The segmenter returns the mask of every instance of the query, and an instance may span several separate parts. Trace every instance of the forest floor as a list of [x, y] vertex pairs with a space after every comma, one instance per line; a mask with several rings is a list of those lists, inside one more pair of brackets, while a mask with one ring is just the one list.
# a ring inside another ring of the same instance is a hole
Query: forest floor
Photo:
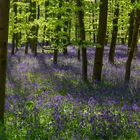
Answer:
[[6, 137], [10, 140], [34, 139], [41, 140], [83, 140], [118, 139], [129, 140], [127, 139], [136, 140], [140, 138], [140, 62], [140, 54], [138, 54], [137, 58], [133, 60], [131, 80], [129, 85], [124, 85], [124, 80], [125, 66], [127, 58], [127, 46], [117, 45], [116, 50], [115, 65], [108, 64], [108, 56], [109, 46], [105, 47], [102, 83], [92, 82], [91, 76], [92, 77], [95, 47], [88, 47], [88, 75], [89, 83], [84, 83], [81, 79], [81, 62], [77, 60], [77, 52], [76, 47], [72, 46], [68, 47], [68, 55], [59, 54], [57, 66], [53, 64], [53, 54], [51, 53], [42, 54], [40, 49], [37, 56], [35, 58], [29, 51], [29, 54], [25, 55], [23, 46], [14, 56], [11, 56], [9, 48], [7, 78], [6, 111], [5, 115], [6, 121]]

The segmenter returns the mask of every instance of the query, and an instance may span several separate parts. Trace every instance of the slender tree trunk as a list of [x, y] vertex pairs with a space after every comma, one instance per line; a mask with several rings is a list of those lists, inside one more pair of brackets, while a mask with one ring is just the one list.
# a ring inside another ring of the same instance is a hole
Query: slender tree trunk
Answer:
[[14, 55], [15, 53], [15, 33], [13, 33], [12, 40], [12, 47], [11, 54]]
[[[16, 36], [16, 53], [19, 49], [19, 45], [20, 47], [22, 42], [21, 41], [22, 35], [21, 31], [17, 33]], [[22, 8], [20, 7], [18, 11], [20, 15], [21, 13], [22, 15]], [[19, 17], [19, 20], [17, 17], [17, 22], [20, 23], [22, 23], [22, 21]], [[17, 2], [20, 2], [20, 0], [17, 0]]]
[[[130, 19], [129, 24], [130, 24], [129, 28], [129, 32], [128, 45], [128, 55], [129, 53], [129, 52], [131, 48], [130, 48], [132, 41], [133, 32], [134, 28], [134, 9], [130, 14]], [[132, 5], [135, 1], [136, 0], [131, 0]]]
[[28, 54], [28, 43], [29, 45], [28, 40], [27, 38], [25, 45], [25, 54]]
[[[49, 0], [45, 0], [45, 20], [47, 20], [48, 16], [49, 16], [48, 12]], [[44, 26], [43, 39], [42, 48], [42, 52], [44, 52], [43, 48], [45, 45], [46, 39], [45, 41], [46, 35], [46, 25]], [[46, 22], [47, 22], [48, 21], [46, 21]]]
[[[67, 19], [65, 22], [64, 32], [66, 33], [66, 37], [67, 38], [63, 39], [64, 48], [63, 46], [63, 53], [65, 56], [68, 52], [67, 49], [67, 47], [70, 43], [69, 40], [69, 34], [68, 33], [69, 29], [69, 25], [70, 19]], [[69, 13], [70, 13], [70, 11], [68, 8], [66, 11], [66, 15], [65, 16]], [[69, 0], [66, 0], [66, 2], [69, 2]]]
[[137, 40], [139, 27], [140, 17], [140, 11], [138, 8], [136, 11], [136, 18], [134, 22], [134, 28], [133, 33], [132, 40], [130, 48], [132, 48], [130, 50], [126, 64], [125, 80], [126, 83], [128, 83], [130, 79], [131, 71], [131, 65], [134, 54], [135, 49], [137, 44]]
[[110, 49], [109, 54], [109, 61], [110, 63], [114, 63], [115, 48], [116, 44], [118, 29], [118, 24], [119, 10], [119, 6], [117, 3], [115, 6], [115, 10], [114, 17], [115, 17], [113, 21], [113, 26], [112, 37]]
[[[38, 41], [38, 37], [39, 25], [36, 25], [36, 29], [35, 40], [34, 53], [35, 57], [37, 55], [37, 51]], [[37, 18], [39, 21], [40, 15], [40, 6], [38, 4], [38, 9]]]
[[[57, 25], [56, 30], [57, 35], [56, 38], [55, 42], [57, 43], [55, 43], [57, 46], [55, 46], [54, 53], [53, 63], [56, 64], [57, 64], [58, 54], [58, 45], [60, 44], [60, 38], [58, 34], [61, 30], [61, 26], [59, 25]], [[57, 17], [58, 21], [61, 20], [61, 15], [59, 12]], [[59, 0], [59, 8], [63, 7], [62, 6], [62, 2], [63, 1]]]
[[[78, 39], [79, 35], [78, 22], [78, 14], [76, 10], [75, 15], [76, 16], [75, 23], [75, 38], [76, 44], [79, 40]], [[77, 56], [79, 62], [81, 58], [80, 57], [80, 48], [78, 46]]]
[[9, 14], [9, 5], [10, 1], [8, 0], [0, 0], [0, 123], [4, 123], [4, 110], [5, 100], [5, 96], [6, 80], [6, 74], [7, 58], [7, 50], [8, 34], [8, 30]]
[[99, 21], [99, 25], [97, 38], [97, 42], [95, 56], [94, 64], [93, 73], [93, 80], [101, 81], [102, 68], [103, 64], [103, 58], [104, 46], [106, 34], [107, 24], [107, 18], [108, 4], [108, 0], [101, 0], [100, 8]]
[[[96, 35], [95, 31], [96, 29], [95, 22], [96, 22], [95, 18], [95, 14], [93, 12], [92, 16], [93, 20], [92, 19], [93, 27], [93, 32], [94, 30], [93, 35], [93, 42], [95, 45], [96, 41]], [[92, 5], [95, 4], [96, 4], [96, 0], [95, 0], [94, 4], [92, 1]]]
[[79, 47], [78, 49], [78, 61], [82, 60], [81, 59], [81, 52]]
[[[37, 26], [35, 25], [34, 24], [31, 28], [32, 39], [31, 37], [30, 40], [30, 45], [31, 49], [35, 56], [37, 55], [37, 35], [36, 37], [37, 31]], [[37, 14], [36, 5], [36, 1], [30, 0], [30, 10], [31, 12], [30, 19], [31, 23], [32, 21], [33, 23], [36, 18], [36, 12]]]
[[85, 46], [84, 45], [85, 37], [85, 33], [84, 18], [84, 10], [82, 9], [83, 5], [83, 1], [82, 0], [78, 0], [76, 1], [77, 3], [77, 7], [79, 8], [78, 12], [79, 26], [80, 41], [80, 45], [82, 45], [82, 79], [85, 81], [87, 81], [87, 50]]
[[[25, 49], [25, 54], [28, 54], [28, 50], [29, 40], [29, 36], [28, 38], [29, 35], [26, 29], [26, 36]], [[29, 20], [27, 16], [26, 19], [26, 26], [28, 26], [28, 24], [27, 24]], [[29, 8], [27, 6], [26, 13], [30, 12], [29, 11]], [[29, 3], [29, 0], [26, 0], [26, 3]]]
[[[15, 20], [14, 23], [14, 30], [16, 28], [17, 20], [17, 2], [16, 4], [17, 0], [12, 1], [14, 2], [13, 8], [15, 16], [14, 14], [14, 18]], [[14, 32], [13, 34], [12, 41], [12, 49], [11, 54], [14, 55], [15, 53], [15, 45], [17, 44], [17, 42], [16, 43], [16, 44], [15, 43], [15, 41], [17, 41], [16, 39], [17, 37], [17, 33]]]

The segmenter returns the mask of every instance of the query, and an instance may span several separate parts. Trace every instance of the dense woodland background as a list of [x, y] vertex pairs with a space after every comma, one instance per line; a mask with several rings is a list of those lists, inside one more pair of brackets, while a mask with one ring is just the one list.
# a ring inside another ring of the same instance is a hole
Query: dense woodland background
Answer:
[[139, 101], [140, 85], [140, 66], [139, 62], [140, 58], [139, 45], [140, 5], [140, 0], [9, 0], [0, 0], [0, 97], [0, 120], [1, 124], [0, 131], [0, 139], [42, 139], [64, 140], [123, 139], [139, 139], [140, 131], [140, 122], [139, 117], [140, 105]]
[[[138, 36], [136, 32], [134, 44], [132, 44], [132, 37], [134, 29], [135, 19], [139, 19], [137, 12], [139, 12], [139, 10], [135, 8], [139, 6], [138, 2], [134, 1], [121, 1], [117, 0], [103, 1], [101, 5], [99, 1], [69, 1], [71, 0], [63, 1], [46, 1], [42, 0], [36, 1], [16, 1], [11, 1], [10, 10], [9, 40], [12, 44], [12, 55], [16, 52], [21, 45], [25, 45], [25, 54], [27, 54], [29, 45], [34, 55], [37, 55], [37, 50], [38, 46], [43, 47], [51, 42], [51, 46], [53, 46], [54, 52], [54, 56], [53, 63], [57, 63], [58, 52], [60, 51], [67, 55], [67, 45], [76, 45], [78, 48], [78, 60], [80, 60], [80, 51], [81, 49], [82, 69], [82, 74], [83, 80], [87, 81], [87, 60], [86, 47], [96, 45], [96, 52], [94, 66], [93, 79], [101, 81], [102, 64], [104, 45], [110, 42], [110, 46], [109, 59], [110, 63], [114, 63], [115, 49], [115, 45], [119, 43], [128, 45], [128, 52], [134, 47], [137, 52], [137, 47]], [[130, 73], [130, 67], [132, 59], [131, 56], [133, 54], [129, 53], [130, 55], [127, 64], [126, 68], [125, 81], [129, 81]], [[100, 11], [100, 17], [98, 16]], [[45, 47], [43, 50], [48, 48]], [[138, 27], [136, 29], [138, 32]]]

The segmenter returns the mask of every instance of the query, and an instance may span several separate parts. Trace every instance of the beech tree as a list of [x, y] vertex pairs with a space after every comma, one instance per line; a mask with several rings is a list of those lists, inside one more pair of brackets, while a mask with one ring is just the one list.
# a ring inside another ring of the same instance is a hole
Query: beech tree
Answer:
[[78, 11], [77, 14], [78, 12], [79, 26], [79, 32], [80, 40], [80, 44], [82, 47], [82, 77], [84, 81], [87, 81], [87, 50], [84, 44], [85, 38], [85, 33], [84, 18], [84, 10], [82, 9], [83, 7], [83, 2], [84, 1], [80, 0], [75, 1], [77, 2]]
[[[54, 54], [53, 59], [53, 63], [56, 64], [57, 64], [58, 54], [58, 50], [59, 52], [58, 47], [60, 45], [60, 41], [59, 34], [61, 31], [61, 27], [59, 22], [61, 19], [61, 15], [62, 17], [61, 12], [60, 12], [57, 14], [56, 15], [58, 21], [58, 25], [57, 23], [55, 31], [56, 33], [56, 34], [55, 38], [56, 36], [55, 41]], [[59, 7], [60, 11], [62, 7], [62, 2], [63, 1], [59, 0]]]
[[[17, 38], [18, 40], [17, 35], [19, 35], [15, 32], [13, 32], [12, 43], [12, 49], [11, 54], [14, 55], [15, 53], [15, 45], [17, 48], [17, 42], [18, 42]], [[16, 29], [17, 19], [17, 0], [12, 1], [15, 2], [13, 4], [13, 8], [15, 16], [13, 17], [15, 17], [14, 22], [14, 29]]]
[[116, 2], [114, 15], [113, 26], [112, 37], [111, 42], [109, 54], [109, 61], [110, 63], [114, 63], [115, 48], [116, 44], [118, 29], [118, 24], [119, 10], [119, 4], [117, 3]]
[[[129, 32], [128, 45], [128, 50], [129, 50], [131, 45], [133, 33], [134, 25], [134, 10], [132, 10], [132, 12], [130, 14], [130, 19], [129, 24], [130, 24], [129, 28]], [[135, 1], [136, 0], [131, 0], [132, 5]]]
[[[70, 38], [69, 40], [70, 36], [68, 35], [69, 29], [69, 24], [70, 20], [69, 19], [65, 20], [64, 24], [65, 22], [64, 29], [63, 29], [65, 33], [66, 34], [64, 39], [63, 40], [64, 47], [63, 48], [63, 53], [65, 56], [68, 52], [67, 51], [67, 47], [70, 43]], [[71, 9], [67, 8], [65, 14], [66, 12], [65, 17], [67, 13], [67, 16], [69, 12], [70, 14], [70, 10]], [[70, 0], [66, 0], [67, 4], [69, 1]]]
[[[30, 45], [32, 51], [36, 57], [37, 53], [37, 35], [38, 29], [36, 24], [33, 24], [31, 28], [31, 34], [30, 43], [31, 47]], [[30, 0], [30, 13], [31, 11], [30, 18], [30, 22], [34, 22], [36, 18], [37, 11], [36, 6], [36, 1]]]
[[131, 69], [131, 65], [134, 54], [134, 53], [137, 43], [138, 34], [140, 21], [140, 9], [136, 9], [135, 14], [134, 24], [134, 28], [133, 33], [132, 40], [129, 53], [128, 58], [126, 64], [125, 80], [126, 83], [128, 83], [130, 79]]
[[0, 0], [0, 122], [4, 123], [4, 112], [5, 98], [5, 94], [6, 78], [6, 74], [7, 58], [7, 50], [8, 34], [8, 29], [9, 13], [9, 7], [10, 1], [8, 0]]
[[102, 68], [103, 64], [103, 58], [104, 46], [106, 34], [107, 24], [107, 18], [108, 4], [108, 0], [101, 0], [100, 3], [100, 8], [99, 21], [99, 25], [97, 39], [96, 49], [94, 62], [93, 75], [93, 80], [101, 81]]

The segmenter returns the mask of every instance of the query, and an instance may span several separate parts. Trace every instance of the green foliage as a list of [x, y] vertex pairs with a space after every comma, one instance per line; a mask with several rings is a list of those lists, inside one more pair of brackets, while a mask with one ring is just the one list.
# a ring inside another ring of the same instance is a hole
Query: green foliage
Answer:
[[[42, 42], [42, 40], [48, 40], [52, 41], [53, 44], [55, 44], [55, 39], [59, 37], [59, 42], [58, 47], [60, 43], [62, 47], [64, 44], [63, 40], [67, 40], [68, 43], [68, 39], [69, 35], [72, 42], [75, 40], [75, 44], [79, 45], [79, 37], [76, 38], [75, 31], [78, 34], [79, 31], [75, 29], [75, 25], [78, 19], [76, 13], [78, 9], [76, 5], [76, 1], [72, 0], [67, 1], [51, 0], [49, 1], [49, 5], [45, 8], [45, 0], [35, 0], [36, 4], [36, 11], [41, 13], [38, 19], [38, 13], [36, 13], [36, 19], [32, 22], [29, 21], [30, 16], [31, 14], [30, 7], [30, 3], [25, 1], [25, 0], [18, 2], [13, 2], [13, 0], [11, 0], [10, 19], [9, 36], [10, 40], [11, 40], [13, 33], [21, 33], [22, 35], [21, 39], [21, 43], [24, 43], [27, 38], [27, 37], [34, 38], [34, 37], [31, 33], [30, 35], [31, 27], [35, 25], [39, 27], [38, 35], [35, 37], [37, 37], [39, 42]], [[139, 7], [139, 3], [137, 2], [133, 3], [132, 5], [130, 0], [119, 0], [115, 1], [109, 0], [108, 11], [108, 25], [107, 32], [109, 42], [111, 39], [112, 26], [112, 22], [115, 17], [114, 16], [114, 11], [116, 3], [116, 1], [119, 5], [120, 12], [119, 19], [118, 27], [119, 29], [118, 34], [118, 38], [124, 38], [126, 37], [129, 25], [129, 14], [135, 7]], [[89, 42], [93, 42], [93, 34], [97, 35], [98, 28], [99, 12], [99, 8], [100, 2], [95, 3], [95, 1], [94, 1], [83, 0], [84, 3], [82, 9], [83, 9], [85, 14], [84, 19], [86, 35], [86, 41]], [[18, 22], [14, 24], [15, 18], [16, 18], [13, 9], [13, 5], [17, 3], [17, 16]], [[56, 32], [56, 28], [59, 26], [61, 28], [60, 31]], [[66, 25], [67, 20], [72, 25]], [[58, 21], [58, 15], [61, 15], [61, 17]], [[64, 32], [64, 28], [68, 28], [68, 30]], [[37, 10], [38, 6], [40, 7], [40, 11]], [[60, 7], [59, 5], [61, 2], [62, 6]]]

